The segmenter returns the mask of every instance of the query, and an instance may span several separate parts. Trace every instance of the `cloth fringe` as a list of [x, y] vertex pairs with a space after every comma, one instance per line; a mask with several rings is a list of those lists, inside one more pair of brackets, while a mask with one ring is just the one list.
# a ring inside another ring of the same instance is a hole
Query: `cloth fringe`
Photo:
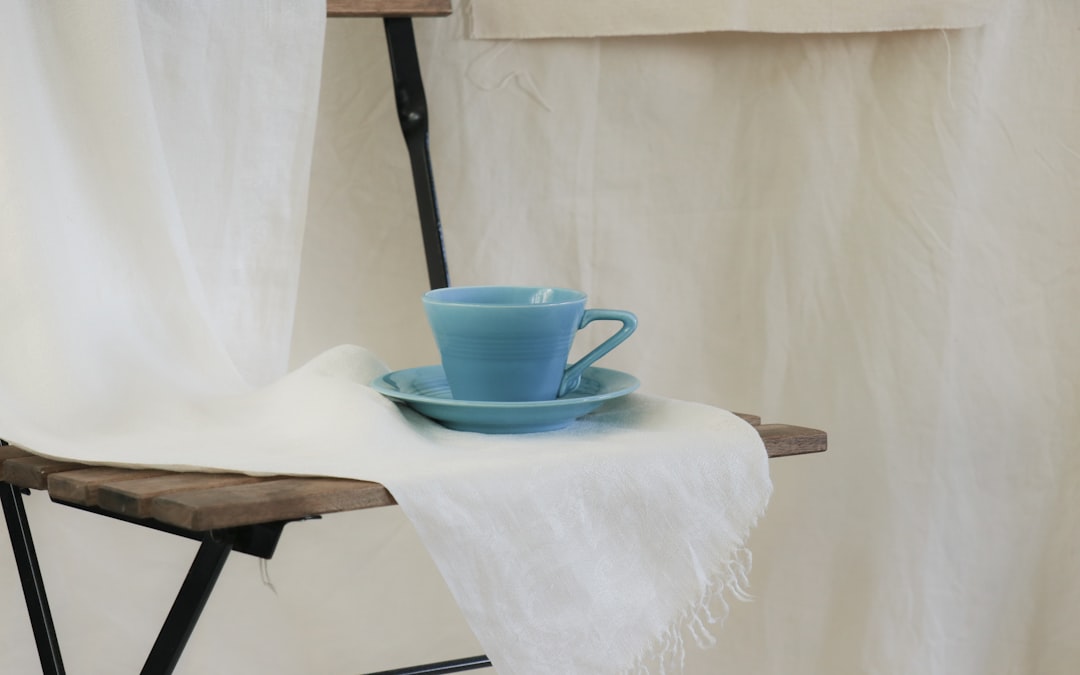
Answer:
[[748, 576], [752, 565], [752, 554], [749, 548], [743, 546], [736, 550], [731, 559], [721, 564], [708, 576], [708, 580], [698, 601], [683, 611], [675, 620], [626, 671], [626, 675], [677, 675], [685, 669], [685, 637], [690, 635], [699, 648], [706, 649], [715, 645], [717, 641], [710, 626], [722, 626], [730, 611], [729, 597], [744, 602], [752, 601], [753, 597], [747, 590], [749, 586]]

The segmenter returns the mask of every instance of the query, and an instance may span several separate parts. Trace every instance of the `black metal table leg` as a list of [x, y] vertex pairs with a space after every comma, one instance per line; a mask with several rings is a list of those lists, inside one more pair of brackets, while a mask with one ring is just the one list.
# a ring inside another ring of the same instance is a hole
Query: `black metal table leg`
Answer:
[[410, 159], [430, 285], [432, 289], [449, 286], [445, 255], [430, 157], [427, 107], [411, 19], [406, 17], [386, 17], [384, 23], [399, 119]]
[[44, 675], [63, 675], [65, 671], [37, 557], [19, 488], [7, 483], [0, 483], [0, 496], [15, 558], [42, 668]]
[[217, 539], [208, 535], [201, 545], [165, 622], [141, 672], [142, 675], [168, 675], [172, 673], [233, 547], [233, 536]]

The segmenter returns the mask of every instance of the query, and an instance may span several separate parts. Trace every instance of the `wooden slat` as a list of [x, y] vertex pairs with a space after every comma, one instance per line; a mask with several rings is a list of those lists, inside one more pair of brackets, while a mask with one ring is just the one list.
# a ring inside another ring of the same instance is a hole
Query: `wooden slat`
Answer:
[[37, 489], [45, 489], [49, 475], [59, 472], [71, 470], [87, 468], [84, 464], [62, 461], [31, 455], [23, 457], [15, 457], [4, 461], [2, 467], [2, 476], [4, 481], [22, 488]]
[[0, 446], [0, 476], [2, 476], [2, 463], [9, 459], [28, 456], [30, 453], [16, 446], [10, 445], [3, 446]]
[[746, 413], [733, 412], [733, 414], [747, 422], [753, 426], [757, 426], [761, 424], [761, 420], [760, 416]]
[[823, 452], [827, 449], [827, 435], [825, 431], [792, 425], [776, 424], [764, 424], [757, 427], [764, 442], [769, 457], [779, 457], [793, 455]]
[[166, 495], [243, 485], [272, 479], [249, 476], [241, 474], [181, 473], [170, 473], [162, 476], [106, 484], [99, 486], [97, 497], [98, 506], [103, 509], [131, 517], [146, 518], [151, 516], [153, 500]]
[[170, 473], [163, 470], [139, 470], [110, 467], [94, 467], [84, 469], [54, 473], [48, 477], [47, 486], [51, 499], [86, 506], [96, 506], [98, 502], [97, 498], [100, 487], [104, 485], [162, 476]]
[[198, 531], [301, 518], [307, 516], [391, 505], [396, 503], [388, 491], [379, 483], [327, 478], [287, 478], [283, 479], [219, 489], [180, 493], [159, 497], [153, 500], [151, 516], [159, 521], [183, 528]]
[[430, 17], [445, 16], [451, 14], [451, 0], [327, 0], [327, 16], [332, 18], [343, 17], [382, 17], [386, 16], [407, 17]]
[[[93, 467], [34, 456], [15, 446], [2, 446], [0, 450], [0, 477], [15, 486], [35, 489], [49, 488], [52, 498], [62, 501], [101, 508], [132, 517], [145, 518], [152, 517], [166, 523], [196, 531], [300, 518], [312, 515], [390, 505], [396, 503], [384, 486], [373, 482], [325, 478], [255, 477], [238, 474], [176, 473], [160, 471], [140, 471], [106, 467]], [[827, 434], [821, 430], [785, 424], [761, 424], [758, 416], [735, 413], [757, 427], [770, 458], [821, 452], [827, 450]]]

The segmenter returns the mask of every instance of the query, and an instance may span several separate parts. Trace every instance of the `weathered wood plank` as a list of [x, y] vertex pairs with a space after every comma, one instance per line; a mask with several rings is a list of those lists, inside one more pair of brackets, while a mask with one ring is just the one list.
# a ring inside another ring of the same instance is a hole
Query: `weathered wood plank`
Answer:
[[205, 473], [169, 473], [165, 475], [130, 481], [123, 481], [99, 486], [97, 496], [98, 506], [103, 509], [131, 517], [146, 518], [151, 516], [153, 502], [156, 498], [171, 494], [237, 486], [275, 479], [269, 478], [262, 478], [239, 474]]
[[301, 518], [307, 516], [391, 505], [396, 503], [386, 488], [377, 483], [329, 478], [285, 478], [281, 479], [227, 488], [178, 493], [153, 499], [150, 515], [159, 521], [183, 528], [198, 531]]
[[4, 481], [22, 488], [37, 489], [46, 489], [48, 476], [58, 472], [87, 468], [84, 464], [50, 459], [33, 455], [27, 455], [23, 457], [13, 457], [4, 461], [0, 473]]
[[10, 445], [0, 446], [0, 476], [2, 476], [2, 464], [8, 459], [28, 456], [30, 453], [16, 446]]
[[760, 416], [746, 413], [733, 412], [733, 414], [747, 422], [753, 426], [757, 426], [761, 424], [761, 420]]
[[792, 425], [776, 424], [764, 424], [757, 427], [764, 442], [769, 458], [776, 457], [823, 452], [827, 449], [827, 435], [825, 431]]
[[162, 470], [137, 470], [102, 466], [50, 474], [47, 480], [47, 486], [51, 499], [86, 506], [97, 506], [99, 488], [104, 485], [167, 475], [169, 472]]
[[[19, 487], [38, 489], [48, 488], [52, 497], [60, 501], [101, 508], [132, 517], [143, 518], [153, 517], [170, 524], [195, 530], [202, 530], [300, 518], [312, 515], [390, 505], [397, 502], [381, 484], [371, 482], [328, 478], [254, 477], [241, 474], [174, 473], [165, 471], [96, 467], [35, 456], [16, 446], [2, 446], [0, 452], [0, 478]], [[735, 413], [756, 427], [764, 442], [769, 458], [821, 452], [827, 450], [827, 433], [821, 430], [785, 424], [760, 424], [759, 416]]]
[[451, 13], [451, 0], [327, 0], [327, 16], [332, 18], [345, 17], [382, 17], [386, 16], [407, 17], [430, 17], [445, 16]]

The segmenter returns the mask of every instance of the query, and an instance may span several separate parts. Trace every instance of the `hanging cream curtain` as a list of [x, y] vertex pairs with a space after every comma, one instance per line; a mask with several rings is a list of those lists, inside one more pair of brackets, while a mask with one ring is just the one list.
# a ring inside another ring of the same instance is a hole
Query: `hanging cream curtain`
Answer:
[[829, 33], [874, 32], [919, 29], [956, 29], [983, 25], [1000, 10], [1006, 0], [677, 0], [673, 1], [641, 0], [464, 0], [463, 5], [471, 16], [470, 36], [479, 39], [519, 39], [673, 34], [718, 31], [744, 31], [778, 33]]
[[[464, 17], [421, 25], [435, 156], [452, 278], [458, 283], [548, 280], [584, 288], [600, 303], [639, 309], [643, 328], [612, 362], [638, 373], [650, 390], [829, 429], [831, 449], [825, 455], [771, 462], [775, 496], [753, 537], [752, 602], [735, 604], [714, 650], [688, 654], [687, 674], [1071, 675], [1080, 659], [1080, 491], [1080, 266], [1080, 38], [1080, 6], [1071, 0], [1009, 0], [982, 28], [836, 35], [707, 34], [587, 40], [463, 41]], [[299, 312], [311, 320], [297, 349], [315, 348], [314, 331], [362, 330], [359, 319], [332, 311], [302, 279]], [[339, 180], [327, 174], [312, 188], [327, 199], [310, 235], [329, 242], [348, 207]], [[418, 315], [414, 331], [373, 331], [369, 344], [401, 361], [428, 347]], [[341, 70], [364, 54], [343, 26], [330, 39]], [[323, 244], [306, 252], [327, 266], [311, 280], [347, 272], [346, 258]], [[333, 119], [359, 121], [380, 108], [378, 99]], [[385, 228], [393, 252], [414, 234]], [[353, 288], [368, 289], [376, 278], [356, 277]]]
[[755, 536], [754, 602], [734, 608], [714, 651], [689, 657], [688, 673], [984, 675], [1067, 675], [1080, 663], [1080, 491], [1080, 32], [1080, 5], [1070, 0], [1006, 1], [982, 28], [847, 35], [716, 34], [616, 39], [462, 43], [452, 26], [431, 26], [432, 107], [445, 112], [434, 131], [452, 273], [458, 282], [548, 279], [585, 287], [604, 303], [641, 309], [644, 338], [616, 358], [656, 391], [764, 413], [764, 417], [828, 428], [831, 449], [823, 456], [772, 462], [775, 496]]

